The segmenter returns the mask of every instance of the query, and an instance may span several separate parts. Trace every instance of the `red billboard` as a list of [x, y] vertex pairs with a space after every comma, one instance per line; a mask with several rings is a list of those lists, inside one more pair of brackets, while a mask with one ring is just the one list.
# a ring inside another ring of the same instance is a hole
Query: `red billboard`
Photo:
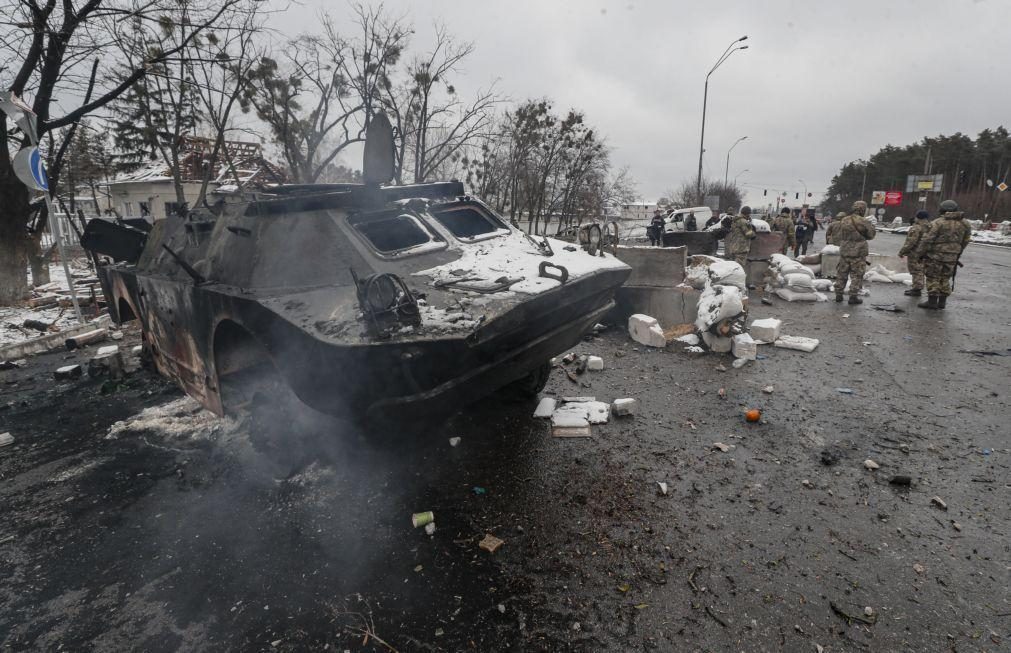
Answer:
[[898, 205], [902, 203], [903, 192], [898, 191], [887, 191], [885, 194], [884, 205]]

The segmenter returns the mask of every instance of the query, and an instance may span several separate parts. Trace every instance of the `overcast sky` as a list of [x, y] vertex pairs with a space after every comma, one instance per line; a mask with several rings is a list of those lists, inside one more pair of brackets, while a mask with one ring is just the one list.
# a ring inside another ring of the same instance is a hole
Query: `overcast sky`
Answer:
[[[384, 4], [392, 13], [408, 15], [416, 29], [412, 51], [420, 52], [431, 44], [434, 20], [442, 21], [456, 37], [474, 41], [476, 47], [456, 85], [465, 95], [498, 80], [498, 88], [513, 100], [549, 97], [559, 110], [576, 107], [608, 138], [615, 167], [629, 166], [643, 198], [653, 201], [697, 172], [704, 76], [732, 40], [747, 34], [749, 49], [735, 53], [710, 77], [704, 169], [708, 175], [723, 178], [728, 148], [741, 136], [749, 137], [733, 150], [729, 174], [747, 187], [749, 204], [763, 205], [762, 189], [788, 191], [791, 204], [804, 179], [816, 203], [841, 164], [869, 155], [885, 144], [905, 145], [926, 136], [959, 131], [973, 136], [984, 128], [1011, 123], [1011, 63], [1008, 28], [1011, 6], [1006, 0], [805, 0], [722, 1], [494, 0], [387, 0]], [[341, 1], [308, 0], [271, 23], [292, 35], [311, 27], [315, 13], [324, 6], [336, 16], [348, 16], [347, 6]]]

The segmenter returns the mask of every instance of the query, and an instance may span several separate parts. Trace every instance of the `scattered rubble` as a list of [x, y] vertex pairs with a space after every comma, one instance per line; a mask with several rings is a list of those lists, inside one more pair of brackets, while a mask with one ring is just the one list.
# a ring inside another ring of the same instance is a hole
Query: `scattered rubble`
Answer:
[[658, 490], [659, 494], [664, 496], [668, 494], [668, 486], [666, 482], [657, 482]]
[[942, 510], [947, 511], [948, 508], [946, 502], [938, 496], [934, 496], [931, 500], [931, 503], [936, 506]]
[[733, 355], [739, 359], [755, 360], [757, 356], [757, 344], [750, 334], [744, 333], [733, 336], [732, 351]]
[[866, 459], [863, 463], [865, 468], [872, 471], [880, 468], [880, 465], [872, 459]]
[[755, 340], [767, 343], [772, 343], [779, 339], [782, 321], [775, 318], [767, 318], [763, 319], [754, 320], [749, 327], [750, 334]]
[[589, 356], [587, 359], [587, 369], [594, 371], [599, 371], [604, 369], [604, 364], [602, 358], [597, 356]]
[[538, 418], [551, 418], [551, 417], [555, 410], [557, 402], [553, 397], [544, 397], [539, 402], [533, 414], [533, 417]]
[[781, 335], [774, 343], [775, 347], [802, 351], [808, 353], [812, 352], [821, 343], [818, 339], [799, 336]]
[[483, 539], [479, 543], [479, 547], [489, 553], [494, 553], [504, 544], [503, 540], [491, 534], [486, 533]]
[[4, 447], [9, 445], [13, 443], [14, 439], [12, 435], [8, 432], [3, 432], [5, 433], [0, 434], [0, 447]]
[[655, 318], [641, 314], [634, 314], [629, 317], [628, 326], [629, 333], [633, 340], [646, 346], [662, 348], [666, 346], [666, 340], [663, 331], [658, 322]]
[[54, 374], [55, 380], [73, 380], [81, 377], [83, 373], [83, 367], [79, 364], [74, 364], [61, 367], [55, 370]]
[[613, 401], [611, 405], [611, 408], [614, 415], [621, 417], [634, 415], [638, 407], [638, 403], [636, 399], [632, 398], [620, 398]]

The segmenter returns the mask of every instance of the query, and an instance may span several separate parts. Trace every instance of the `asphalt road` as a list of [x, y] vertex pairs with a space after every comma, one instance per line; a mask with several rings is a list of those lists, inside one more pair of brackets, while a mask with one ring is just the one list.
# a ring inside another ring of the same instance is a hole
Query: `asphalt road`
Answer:
[[[572, 381], [555, 371], [548, 393], [639, 398], [639, 414], [595, 428], [592, 439], [553, 439], [547, 425], [531, 418], [532, 404], [490, 399], [435, 427], [406, 426], [377, 442], [339, 424], [325, 423], [310, 433], [293, 433], [289, 423], [216, 420], [155, 375], [137, 371], [121, 385], [84, 380], [53, 385], [50, 372], [78, 354], [56, 353], [33, 358], [26, 369], [0, 372], [0, 432], [10, 431], [16, 442], [0, 450], [0, 566], [0, 641], [7, 650], [265, 650], [760, 651], [1000, 651], [1011, 639], [1011, 495], [1008, 381], [1011, 376], [1010, 250], [970, 247], [947, 312], [917, 310], [899, 286], [875, 284], [865, 305], [753, 304], [752, 316], [782, 318], [786, 332], [822, 340], [812, 354], [761, 347], [763, 358], [736, 371], [727, 356], [639, 348], [616, 326], [574, 349], [604, 357], [606, 368]], [[264, 437], [292, 443], [296, 471], [261, 452]], [[411, 512], [434, 510], [437, 529], [431, 537], [411, 526]], [[477, 547], [486, 532], [506, 542], [494, 555]], [[871, 250], [898, 249], [902, 237], [882, 233]], [[745, 424], [743, 410], [762, 408], [762, 423]], [[877, 311], [871, 304], [891, 302], [907, 310], [900, 313]], [[899, 474], [913, 477], [910, 488], [888, 483]], [[863, 467], [868, 457], [881, 465], [875, 472]], [[725, 453], [711, 447], [717, 441], [734, 447]]]

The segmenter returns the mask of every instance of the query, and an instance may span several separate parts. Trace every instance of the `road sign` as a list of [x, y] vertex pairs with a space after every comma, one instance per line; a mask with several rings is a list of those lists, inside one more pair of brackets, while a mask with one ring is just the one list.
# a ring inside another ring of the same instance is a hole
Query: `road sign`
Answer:
[[1001, 192], [1007, 191], [1008, 187], [1009, 187], [1007, 183], [1003, 182], [1002, 181], [999, 185], [998, 183], [997, 189]]
[[903, 193], [899, 191], [886, 191], [884, 199], [884, 205], [899, 205], [902, 203]]
[[13, 168], [17, 177], [27, 186], [33, 190], [48, 191], [48, 180], [43, 162], [38, 148], [34, 146], [22, 148], [15, 156], [13, 162]]
[[876, 213], [878, 216], [882, 216], [885, 214], [886, 210], [882, 207], [877, 209], [876, 208]]
[[870, 205], [882, 205], [885, 201], [886, 191], [874, 191], [873, 190]]
[[926, 192], [941, 192], [943, 183], [944, 174], [938, 174], [934, 175], [907, 175], [907, 184], [905, 192], [910, 193], [917, 191]]

